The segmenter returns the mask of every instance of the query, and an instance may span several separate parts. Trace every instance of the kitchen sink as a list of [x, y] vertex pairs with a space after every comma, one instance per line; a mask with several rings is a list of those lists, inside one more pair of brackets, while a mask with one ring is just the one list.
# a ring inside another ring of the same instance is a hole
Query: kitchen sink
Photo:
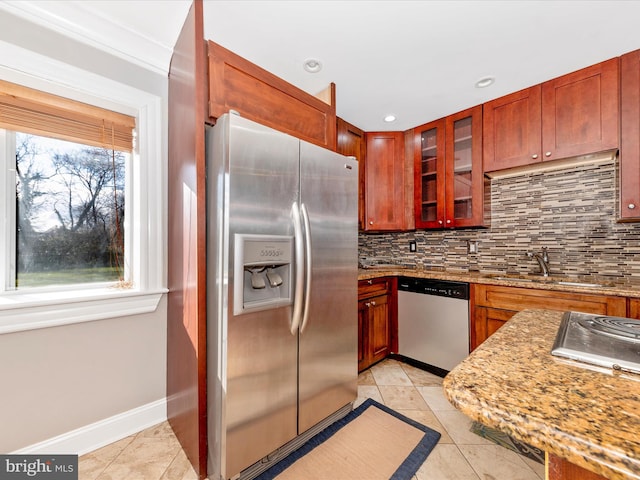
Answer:
[[559, 285], [571, 286], [584, 287], [605, 287], [608, 285], [604, 285], [599, 283], [578, 282], [564, 281], [555, 281], [551, 283], [555, 283]]
[[498, 275], [488, 275], [487, 277], [492, 279], [512, 282], [517, 283], [541, 283], [568, 286], [590, 288], [604, 288], [612, 286], [604, 283], [582, 281], [575, 279], [568, 279], [564, 280], [560, 278], [556, 277], [533, 276], [529, 277], [504, 275]]
[[517, 282], [531, 282], [535, 281], [534, 279], [521, 277], [501, 276], [500, 275], [496, 276], [492, 275], [487, 276], [492, 279], [499, 280]]

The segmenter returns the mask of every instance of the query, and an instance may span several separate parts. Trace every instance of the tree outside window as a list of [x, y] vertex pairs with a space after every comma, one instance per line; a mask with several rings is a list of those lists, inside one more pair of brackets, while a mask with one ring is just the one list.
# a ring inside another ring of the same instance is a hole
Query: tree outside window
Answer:
[[124, 152], [16, 132], [16, 288], [97, 282], [116, 282], [124, 280], [124, 231], [126, 170], [130, 155]]

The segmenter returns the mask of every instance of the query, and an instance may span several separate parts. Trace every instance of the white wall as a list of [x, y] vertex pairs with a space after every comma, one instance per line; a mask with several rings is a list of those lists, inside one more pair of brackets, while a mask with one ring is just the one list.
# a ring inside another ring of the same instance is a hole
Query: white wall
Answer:
[[[113, 417], [151, 404], [164, 405], [166, 393], [166, 298], [162, 298], [156, 311], [145, 314], [0, 335], [0, 453], [20, 450]], [[162, 98], [162, 145], [160, 158], [152, 159], [165, 172], [167, 161], [166, 135], [167, 127], [167, 78], [75, 41], [7, 13], [0, 11], [0, 65], [7, 61], [2, 51], [2, 43], [13, 45], [84, 70], [89, 75], [97, 74]], [[154, 206], [152, 215], [166, 220], [166, 201]], [[162, 285], [166, 286], [166, 260], [162, 275]], [[166, 409], [159, 417], [155, 408], [156, 420], [166, 419]], [[79, 445], [77, 450], [86, 451], [90, 445]], [[163, 240], [166, 252], [166, 231]], [[163, 196], [166, 200], [166, 186]], [[121, 426], [119, 432], [127, 429]]]
[[0, 400], [0, 452], [11, 452], [159, 400], [165, 398], [166, 356], [166, 300], [163, 299], [155, 313], [0, 335], [0, 381], [3, 385]]

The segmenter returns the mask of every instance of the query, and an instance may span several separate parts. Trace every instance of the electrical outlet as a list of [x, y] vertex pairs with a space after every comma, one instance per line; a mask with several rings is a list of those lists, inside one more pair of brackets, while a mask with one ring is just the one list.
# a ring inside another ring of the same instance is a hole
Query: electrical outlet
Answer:
[[417, 248], [416, 241], [409, 241], [409, 251], [412, 252], [416, 252], [417, 250]]
[[467, 243], [468, 249], [468, 253], [478, 253], [478, 247], [479, 243], [478, 241], [468, 240]]

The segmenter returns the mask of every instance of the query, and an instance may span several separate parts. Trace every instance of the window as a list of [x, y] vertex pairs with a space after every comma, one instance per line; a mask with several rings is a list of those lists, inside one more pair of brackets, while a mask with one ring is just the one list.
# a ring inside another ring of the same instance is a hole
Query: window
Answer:
[[6, 195], [9, 226], [5, 228], [5, 235], [16, 240], [7, 240], [5, 252], [7, 269], [5, 290], [66, 285], [91, 285], [97, 283], [112, 283], [129, 284], [124, 268], [128, 253], [124, 249], [126, 161], [130, 154], [117, 149], [133, 150], [133, 129], [136, 121], [132, 117], [7, 82], [0, 82], [0, 128], [4, 127], [5, 155], [2, 162], [9, 182]]
[[16, 179], [9, 186], [14, 188], [8, 195], [17, 199], [12, 217], [15, 221], [7, 233], [16, 236], [15, 247], [7, 250], [9, 270], [7, 290], [68, 285], [91, 285], [99, 283], [129, 285], [125, 260], [129, 252], [125, 252], [126, 210], [125, 186], [131, 153], [19, 132], [5, 131], [4, 137], [14, 155], [6, 158], [8, 170]]
[[[164, 251], [166, 162], [162, 155], [162, 97], [48, 58], [45, 62], [38, 55], [8, 46], [0, 71], [0, 221], [0, 334], [38, 328], [152, 312], [156, 309], [166, 289], [166, 260]], [[28, 113], [20, 123], [17, 119], [20, 108]], [[14, 70], [6, 64], [10, 62], [15, 64]], [[50, 115], [44, 122], [40, 115]], [[63, 109], [70, 115], [58, 114]]]

